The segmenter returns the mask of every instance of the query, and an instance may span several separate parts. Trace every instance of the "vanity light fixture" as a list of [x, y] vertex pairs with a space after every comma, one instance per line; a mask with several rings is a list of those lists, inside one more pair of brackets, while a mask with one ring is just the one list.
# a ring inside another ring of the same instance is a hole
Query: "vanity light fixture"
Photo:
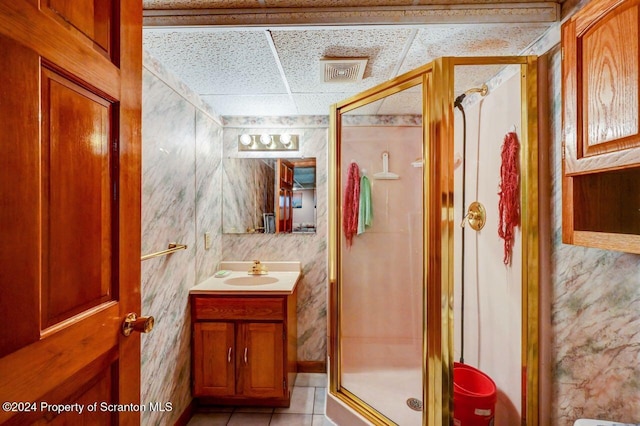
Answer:
[[264, 133], [259, 135], [244, 133], [238, 136], [238, 151], [297, 151], [299, 148], [299, 135], [295, 134], [291, 134], [287, 132], [283, 132], [282, 134], [276, 134]]

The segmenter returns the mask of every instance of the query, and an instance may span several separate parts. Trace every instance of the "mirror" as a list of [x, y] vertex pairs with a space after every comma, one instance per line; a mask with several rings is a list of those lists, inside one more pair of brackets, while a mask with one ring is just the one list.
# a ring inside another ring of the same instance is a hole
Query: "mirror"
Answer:
[[316, 158], [225, 158], [223, 164], [223, 233], [228, 234], [261, 233], [316, 233], [316, 190], [315, 186]]

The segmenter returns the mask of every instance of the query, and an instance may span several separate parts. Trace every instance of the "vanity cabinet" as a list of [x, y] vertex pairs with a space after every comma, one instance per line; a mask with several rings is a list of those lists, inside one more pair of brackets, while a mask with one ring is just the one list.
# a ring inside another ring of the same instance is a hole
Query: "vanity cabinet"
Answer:
[[636, 253], [640, 253], [640, 192], [637, 187], [640, 180], [640, 75], [639, 46], [640, 0], [602, 0], [590, 2], [562, 26], [563, 126], [563, 242], [567, 243]]
[[192, 346], [193, 394], [205, 403], [232, 405], [257, 405], [288, 406], [296, 372], [296, 303], [294, 295], [242, 296], [192, 294]]

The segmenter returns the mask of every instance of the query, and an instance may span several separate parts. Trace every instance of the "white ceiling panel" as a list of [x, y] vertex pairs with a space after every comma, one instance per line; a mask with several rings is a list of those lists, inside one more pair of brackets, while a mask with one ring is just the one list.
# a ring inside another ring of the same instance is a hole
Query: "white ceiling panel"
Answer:
[[464, 66], [456, 66], [454, 70], [454, 94], [457, 96], [472, 88], [480, 88], [485, 83], [505, 68], [503, 65], [497, 65], [471, 66], [468, 65]]
[[[411, 29], [402, 28], [398, 29], [391, 28], [345, 29], [317, 30], [311, 28], [304, 31], [272, 31], [274, 43], [292, 92], [298, 94], [345, 92], [357, 93], [372, 87], [393, 77], [393, 72], [402, 56], [403, 50], [412, 33]], [[369, 59], [362, 81], [351, 83], [321, 83], [320, 59], [324, 57], [365, 57]]]
[[146, 49], [197, 93], [209, 95], [234, 94], [246, 95], [255, 94], [287, 94], [286, 88], [281, 77], [276, 61], [269, 46], [266, 32], [261, 30], [241, 31], [187, 31], [145, 30], [143, 42]]
[[524, 25], [520, 24], [459, 24], [455, 25], [431, 25], [419, 29], [413, 43], [401, 68], [401, 73], [409, 71], [440, 57], [447, 56], [504, 56], [517, 55], [546, 32], [551, 25], [547, 24]]
[[329, 93], [294, 94], [293, 97], [297, 107], [298, 114], [303, 115], [328, 115], [330, 106], [348, 98], [354, 94], [350, 92], [332, 92]]
[[421, 91], [402, 91], [384, 99], [379, 109], [378, 109], [377, 114], [384, 115], [422, 115], [422, 95]]
[[[262, 95], [202, 95], [203, 100], [210, 104], [219, 115], [230, 116], [279, 116], [300, 115], [295, 105], [290, 96], [286, 95], [260, 96]], [[329, 114], [327, 110], [323, 115]]]

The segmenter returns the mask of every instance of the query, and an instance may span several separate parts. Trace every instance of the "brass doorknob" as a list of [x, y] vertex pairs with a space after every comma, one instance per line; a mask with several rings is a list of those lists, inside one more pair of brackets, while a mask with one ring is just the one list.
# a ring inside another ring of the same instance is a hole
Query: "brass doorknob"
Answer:
[[154, 316], [145, 316], [138, 317], [136, 313], [129, 313], [126, 317], [123, 323], [122, 328], [122, 332], [124, 336], [130, 336], [133, 331], [136, 331], [142, 333], [149, 333], [153, 329], [154, 323]]

